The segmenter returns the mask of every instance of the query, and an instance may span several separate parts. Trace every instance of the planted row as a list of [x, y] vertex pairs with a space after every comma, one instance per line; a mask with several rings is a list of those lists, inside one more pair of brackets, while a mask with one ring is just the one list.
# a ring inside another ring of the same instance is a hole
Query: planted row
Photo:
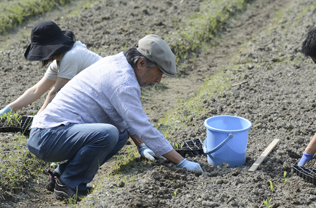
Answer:
[[0, 3], [0, 33], [3, 34], [9, 29], [20, 24], [31, 17], [44, 14], [45, 12], [49, 11], [58, 6], [70, 3], [73, 0], [21, 0], [17, 1], [4, 1]]

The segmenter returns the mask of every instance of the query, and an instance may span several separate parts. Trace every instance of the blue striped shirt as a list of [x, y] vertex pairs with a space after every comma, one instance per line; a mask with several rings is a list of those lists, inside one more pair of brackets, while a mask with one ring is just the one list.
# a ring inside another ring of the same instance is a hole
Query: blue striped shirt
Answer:
[[122, 52], [116, 55], [106, 57], [97, 62], [81, 72], [68, 82], [44, 110], [34, 118], [32, 128], [50, 128], [58, 126], [62, 124], [66, 125], [76, 123], [76, 124], [87, 123], [107, 123], [116, 126], [120, 132], [127, 130], [130, 135], [138, 135], [149, 148], [154, 151], [157, 156], [165, 154], [169, 152], [173, 149], [171, 145], [157, 129], [150, 122], [142, 107], [142, 104], [140, 100], [141, 90], [133, 69]]

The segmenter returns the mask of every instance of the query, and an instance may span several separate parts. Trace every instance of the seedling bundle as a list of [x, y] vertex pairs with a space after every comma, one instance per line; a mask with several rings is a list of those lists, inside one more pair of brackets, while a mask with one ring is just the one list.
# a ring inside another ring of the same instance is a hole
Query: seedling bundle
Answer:
[[184, 143], [174, 143], [173, 145], [175, 149], [181, 156], [185, 157], [186, 155], [190, 155], [190, 156], [194, 155], [203, 154], [203, 150], [202, 146], [203, 146], [202, 142], [200, 138], [198, 138], [193, 140], [182, 142]]
[[4, 119], [6, 118], [1, 119], [0, 133], [1, 132], [20, 132], [27, 136], [30, 132], [30, 128], [33, 120], [33, 116], [21, 116], [17, 118], [16, 119], [8, 120], [8, 118]]

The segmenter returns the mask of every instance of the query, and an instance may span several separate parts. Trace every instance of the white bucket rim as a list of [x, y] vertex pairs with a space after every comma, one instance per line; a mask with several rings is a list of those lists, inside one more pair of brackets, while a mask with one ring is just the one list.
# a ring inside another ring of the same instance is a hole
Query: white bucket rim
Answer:
[[[219, 132], [231, 133], [235, 133], [247, 131], [252, 127], [252, 123], [249, 120], [242, 117], [237, 116], [225, 115], [217, 115], [219, 116], [214, 116], [209, 118], [204, 121], [204, 124], [206, 128], [212, 131]], [[228, 117], [237, 118], [245, 121], [249, 123], [250, 124], [246, 127], [242, 129], [236, 130], [227, 130], [219, 129], [209, 126], [207, 123], [208, 120], [213, 118], [217, 118], [218, 117]]]

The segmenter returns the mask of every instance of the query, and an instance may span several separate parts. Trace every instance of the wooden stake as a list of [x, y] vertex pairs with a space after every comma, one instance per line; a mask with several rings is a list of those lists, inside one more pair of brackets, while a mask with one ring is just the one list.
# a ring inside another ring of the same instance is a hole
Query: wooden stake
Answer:
[[248, 171], [250, 172], [254, 172], [258, 167], [264, 160], [267, 156], [277, 144], [279, 141], [279, 139], [274, 139], [270, 144], [264, 151], [257, 159], [255, 162]]

